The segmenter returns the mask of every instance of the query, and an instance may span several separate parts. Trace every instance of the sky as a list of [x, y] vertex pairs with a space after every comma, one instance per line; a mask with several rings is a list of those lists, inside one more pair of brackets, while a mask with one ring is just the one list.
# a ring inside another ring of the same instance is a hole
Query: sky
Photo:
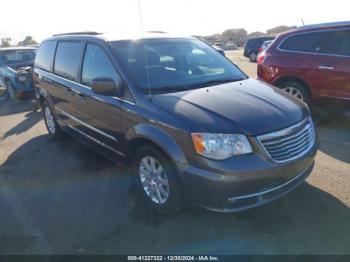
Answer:
[[[350, 20], [350, 0], [344, 0], [257, 0], [163, 0], [48, 0], [8, 0], [1, 2], [0, 27], [0, 37], [11, 37], [14, 45], [26, 36], [31, 35], [35, 40], [40, 41], [57, 33], [81, 31], [116, 32], [140, 32], [142, 27], [144, 31], [158, 30], [181, 35], [208, 35], [221, 32], [230, 28], [245, 28], [248, 32], [263, 31], [279, 25], [302, 26], [301, 18], [307, 24]], [[140, 16], [139, 1], [142, 11]]]

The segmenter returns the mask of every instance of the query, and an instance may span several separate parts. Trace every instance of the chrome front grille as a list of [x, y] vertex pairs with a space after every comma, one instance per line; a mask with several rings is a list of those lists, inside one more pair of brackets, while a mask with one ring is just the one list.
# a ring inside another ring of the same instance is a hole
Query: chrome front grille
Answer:
[[286, 162], [294, 160], [299, 158], [303, 156], [313, 145], [315, 141], [315, 133], [313, 124], [311, 119], [308, 118], [290, 127], [257, 137], [258, 140], [264, 148], [271, 159], [276, 162]]

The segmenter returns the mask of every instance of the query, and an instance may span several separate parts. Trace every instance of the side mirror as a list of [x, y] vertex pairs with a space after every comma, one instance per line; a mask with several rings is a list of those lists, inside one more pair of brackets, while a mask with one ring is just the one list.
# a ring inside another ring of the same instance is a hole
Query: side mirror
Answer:
[[123, 92], [123, 83], [121, 79], [117, 82], [110, 78], [106, 78], [102, 77], [100, 78], [96, 78], [92, 80], [92, 84], [91, 87], [93, 91], [97, 94], [109, 96], [115, 96], [119, 97], [122, 96]]

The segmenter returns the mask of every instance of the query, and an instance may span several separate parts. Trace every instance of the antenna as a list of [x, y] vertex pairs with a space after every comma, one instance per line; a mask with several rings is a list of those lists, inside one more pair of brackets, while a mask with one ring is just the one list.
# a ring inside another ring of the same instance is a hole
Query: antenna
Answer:
[[304, 27], [305, 25], [303, 18], [301, 18], [301, 21], [302, 23]]
[[142, 13], [141, 0], [138, 0], [139, 17], [140, 27], [142, 33], [144, 33], [143, 18]]
[[[148, 96], [150, 100], [152, 100], [150, 86], [149, 66], [148, 59], [146, 54], [145, 45], [143, 45], [143, 50], [146, 67], [146, 73], [148, 89]], [[144, 30], [143, 19], [142, 13], [141, 0], [138, 0], [139, 13], [140, 27], [142, 35], [144, 34]]]

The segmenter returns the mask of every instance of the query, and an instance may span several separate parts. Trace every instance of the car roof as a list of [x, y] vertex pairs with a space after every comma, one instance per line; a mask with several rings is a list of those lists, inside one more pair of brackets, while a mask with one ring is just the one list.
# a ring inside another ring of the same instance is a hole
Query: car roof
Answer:
[[325, 23], [315, 24], [305, 25], [297, 28], [297, 30], [313, 29], [324, 28], [341, 27], [345, 27], [350, 26], [350, 21], [341, 21], [339, 22], [335, 22]]
[[87, 40], [85, 41], [92, 40], [98, 40], [108, 42], [128, 40], [154, 39], [165, 39], [182, 38], [195, 39], [195, 37], [189, 36], [185, 36], [173, 35], [165, 33], [154, 32], [136, 33], [107, 33], [85, 32], [77, 32], [73, 33], [70, 33], [54, 35], [54, 36], [45, 40], [45, 41], [54, 40]]
[[349, 28], [350, 30], [350, 21], [340, 21], [342, 22], [337, 22], [325, 23], [315, 24], [305, 25], [286, 32], [280, 34], [282, 37], [291, 35], [299, 33], [327, 30], [336, 29], [344, 29]]
[[0, 48], [0, 51], [13, 50], [35, 50], [38, 48], [34, 47], [24, 47], [26, 46], [22, 47], [18, 47], [19, 46], [15, 47], [4, 47]]

